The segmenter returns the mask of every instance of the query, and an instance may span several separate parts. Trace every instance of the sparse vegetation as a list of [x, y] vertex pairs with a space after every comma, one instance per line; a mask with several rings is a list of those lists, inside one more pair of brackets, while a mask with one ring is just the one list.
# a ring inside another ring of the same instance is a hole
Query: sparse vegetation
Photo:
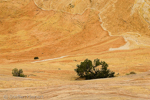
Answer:
[[35, 60], [40, 58], [38, 57], [34, 57]]
[[131, 74], [136, 74], [136, 73], [132, 71], [132, 72], [129, 73]]
[[136, 73], [132, 71], [132, 72], [126, 74], [126, 75], [135, 74], [136, 74]]
[[18, 69], [16, 68], [15, 67], [12, 71], [13, 76], [18, 76]]
[[24, 77], [25, 77], [27, 76], [23, 74], [23, 70], [21, 69], [18, 70], [17, 68], [14, 68], [12, 71], [13, 76]]
[[[80, 78], [90, 79], [103, 78], [114, 77], [115, 72], [111, 71], [108, 69], [106, 68], [108, 68], [108, 64], [104, 61], [101, 61], [100, 63], [99, 59], [95, 59], [94, 61], [94, 65], [93, 65], [91, 60], [86, 59], [86, 61], [85, 59], [83, 63], [82, 61], [80, 65], [77, 65], [77, 69], [74, 70], [77, 72], [78, 76], [82, 77]], [[101, 66], [101, 69], [98, 68], [98, 66]]]
[[76, 5], [69, 4], [70, 8], [74, 8], [75, 6]]
[[58, 70], [61, 70], [61, 68], [58, 68]]
[[27, 77], [27, 75], [22, 74], [21, 73], [19, 77]]
[[126, 73], [126, 75], [131, 75], [128, 73]]

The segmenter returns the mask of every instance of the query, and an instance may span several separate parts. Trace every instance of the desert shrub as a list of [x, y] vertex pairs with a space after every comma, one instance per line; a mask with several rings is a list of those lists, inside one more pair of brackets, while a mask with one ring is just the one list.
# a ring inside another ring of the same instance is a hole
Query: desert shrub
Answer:
[[[77, 65], [77, 68], [74, 70], [78, 73], [76, 74], [82, 78], [89, 79], [103, 78], [114, 77], [115, 72], [111, 71], [108, 69], [106, 68], [108, 68], [108, 64], [104, 61], [101, 61], [100, 63], [99, 59], [95, 59], [94, 61], [94, 65], [93, 65], [91, 60], [85, 59], [84, 62], [81, 62], [80, 65]], [[96, 67], [101, 66], [101, 69], [100, 69]]]
[[128, 73], [126, 73], [126, 75], [131, 75]]
[[131, 74], [136, 74], [136, 73], [132, 71], [132, 72], [129, 73]]
[[27, 75], [21, 74], [20, 73], [20, 77], [27, 77]]
[[22, 73], [23, 75], [23, 70], [21, 69], [19, 69], [18, 74], [19, 77]]
[[12, 71], [13, 76], [18, 76], [19, 71], [18, 70], [17, 68], [14, 68]]
[[34, 57], [35, 60], [40, 58], [38, 57]]
[[74, 8], [75, 6], [76, 5], [69, 4], [70, 6], [70, 8]]
[[136, 73], [132, 71], [132, 72], [126, 74], [126, 75], [135, 74], [136, 74]]
[[23, 70], [21, 69], [18, 70], [17, 68], [14, 68], [12, 71], [13, 76], [25, 77], [27, 76], [23, 74]]

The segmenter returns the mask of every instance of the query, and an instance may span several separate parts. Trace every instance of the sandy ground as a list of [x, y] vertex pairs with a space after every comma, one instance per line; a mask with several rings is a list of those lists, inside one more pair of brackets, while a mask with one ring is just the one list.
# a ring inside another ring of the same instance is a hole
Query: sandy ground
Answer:
[[[20, 97], [21, 96], [29, 96], [28, 99], [31, 99], [30, 95], [33, 96], [39, 96], [40, 100], [59, 100], [57, 99], [66, 100], [71, 100], [69, 99], [78, 100], [113, 100], [111, 99], [118, 100], [148, 100], [150, 99], [149, 94], [150, 96], [150, 76], [150, 72], [145, 72], [147, 73], [143, 73], [136, 75], [131, 75], [114, 78], [108, 79], [102, 79], [86, 81], [78, 81], [76, 82], [72, 81], [68, 84], [63, 84], [56, 86], [48, 87], [50, 86], [44, 87], [43, 85], [40, 87], [39, 88], [35, 87], [30, 88], [30, 87], [21, 88], [1, 89], [1, 93], [0, 97], [3, 98], [10, 98], [12, 97], [8, 95], [10, 94], [14, 96], [16, 96], [17, 100], [21, 100]], [[18, 81], [20, 80], [19, 78]], [[26, 98], [28, 97], [23, 97]], [[5, 99], [0, 99], [3, 100]]]
[[[75, 100], [92, 100], [90, 99], [97, 100], [108, 100], [112, 99], [119, 100], [146, 100], [150, 99], [149, 94], [150, 96], [150, 68], [149, 64], [150, 54], [148, 48], [144, 48], [140, 49], [132, 50], [117, 51], [113, 51], [105, 52], [98, 54], [81, 55], [73, 56], [68, 56], [64, 58], [51, 60], [44, 62], [38, 62], [34, 63], [30, 62], [22, 62], [18, 63], [4, 64], [0, 65], [1, 70], [0, 85], [1, 90], [0, 97], [2, 100], [5, 98], [12, 98], [12, 95], [18, 99], [16, 100], [21, 100], [20, 96], [29, 96], [28, 98], [26, 97], [27, 100], [30, 99], [30, 95], [35, 96], [41, 96], [39, 100], [56, 100], [61, 99], [66, 100], [70, 100], [71, 98]], [[116, 72], [116, 77], [112, 78], [105, 79], [87, 80], [76, 80], [78, 77], [74, 71], [77, 64], [87, 58], [92, 59], [92, 60], [96, 58], [100, 58], [105, 61], [109, 64], [109, 69], [110, 69]], [[11, 70], [15, 67], [19, 69], [24, 69], [24, 74], [29, 76], [26, 78], [13, 77], [11, 74]], [[133, 75], [126, 75], [132, 71], [137, 73]], [[32, 99], [36, 99], [33, 96]]]

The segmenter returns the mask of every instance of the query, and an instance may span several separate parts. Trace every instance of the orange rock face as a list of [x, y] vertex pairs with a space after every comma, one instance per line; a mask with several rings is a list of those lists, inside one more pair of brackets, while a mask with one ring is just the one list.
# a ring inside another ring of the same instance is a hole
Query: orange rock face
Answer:
[[[119, 36], [115, 36], [113, 37], [109, 36], [108, 31], [103, 29], [101, 25], [103, 23], [99, 20], [101, 20], [98, 15], [101, 12], [90, 8], [84, 9], [82, 11], [83, 14], [80, 14], [81, 12], [67, 12], [67, 10], [62, 11], [58, 8], [57, 7], [58, 11], [56, 11], [52, 9], [57, 9], [52, 7], [51, 9], [41, 8], [42, 7], [46, 7], [48, 6], [44, 6], [45, 3], [41, 4], [42, 3], [36, 1], [32, 2], [34, 1], [27, 1], [19, 3], [19, 1], [3, 1], [2, 0], [1, 5], [5, 6], [5, 10], [3, 9], [2, 8], [1, 15], [1, 31], [0, 36], [1, 34], [1, 40], [0, 44], [1, 44], [0, 50], [2, 57], [3, 55], [2, 59], [5, 59], [9, 54], [9, 58], [17, 60], [22, 59], [30, 59], [34, 57], [35, 56], [39, 56], [43, 58], [48, 57], [54, 57], [66, 55], [77, 54], [81, 54], [86, 53], [108, 51], [110, 47], [111, 48], [116, 48], [125, 44], [123, 37]], [[20, 6], [15, 5], [11, 6], [10, 7], [11, 3], [16, 3], [20, 4]], [[81, 2], [76, 2], [77, 4], [75, 5], [82, 4]], [[43, 5], [39, 8], [39, 4]]]

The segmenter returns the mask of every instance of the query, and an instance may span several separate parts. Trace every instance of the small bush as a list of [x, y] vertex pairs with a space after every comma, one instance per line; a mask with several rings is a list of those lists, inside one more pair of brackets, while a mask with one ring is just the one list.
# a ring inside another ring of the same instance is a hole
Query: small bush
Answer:
[[24, 77], [25, 77], [27, 76], [23, 74], [23, 70], [21, 69], [18, 70], [17, 68], [14, 68], [12, 71], [13, 76]]
[[20, 73], [20, 77], [27, 77], [27, 75], [21, 74]]
[[14, 68], [12, 71], [13, 76], [18, 76], [19, 71], [18, 70], [17, 68]]
[[75, 6], [76, 5], [69, 4], [70, 8], [74, 8]]
[[134, 72], [130, 72], [130, 74], [137, 74]]
[[136, 74], [136, 73], [132, 71], [132, 72], [126, 74], [126, 75], [135, 74]]
[[23, 75], [23, 70], [21, 69], [19, 69], [18, 74], [19, 77], [22, 73]]
[[34, 57], [35, 60], [40, 58], [38, 57]]
[[126, 75], [130, 75], [128, 72]]
[[[108, 64], [106, 62], [102, 61], [100, 63], [99, 59], [95, 59], [94, 61], [94, 65], [93, 65], [91, 60], [86, 59], [86, 61], [85, 59], [83, 63], [82, 61], [80, 65], [77, 65], [77, 69], [74, 70], [77, 72], [78, 76], [80, 76], [80, 78], [90, 79], [103, 78], [114, 77], [115, 72], [111, 71], [108, 69], [106, 68], [108, 68]], [[96, 67], [101, 66], [101, 70]]]

